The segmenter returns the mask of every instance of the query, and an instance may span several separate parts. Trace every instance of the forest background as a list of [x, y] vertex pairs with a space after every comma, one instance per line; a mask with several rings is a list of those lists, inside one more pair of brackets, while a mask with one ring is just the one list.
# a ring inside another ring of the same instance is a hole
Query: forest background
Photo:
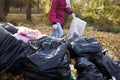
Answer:
[[[72, 8], [78, 18], [85, 20], [87, 22], [87, 26], [83, 34], [83, 36], [88, 37], [93, 37], [100, 41], [103, 48], [106, 48], [108, 51], [108, 56], [109, 56], [113, 59], [120, 59], [120, 0], [71, 0], [71, 4]], [[50, 9], [51, 1], [52, 0], [0, 0], [0, 22], [9, 22], [17, 26], [24, 26], [40, 30], [42, 33], [47, 34], [49, 35], [51, 31], [51, 25], [48, 19], [48, 13]], [[72, 17], [66, 14], [65, 13], [65, 17], [64, 32], [67, 34], [68, 31], [72, 20]], [[6, 76], [2, 76], [1, 78], [0, 76], [0, 80], [8, 80], [5, 78], [7, 78]]]

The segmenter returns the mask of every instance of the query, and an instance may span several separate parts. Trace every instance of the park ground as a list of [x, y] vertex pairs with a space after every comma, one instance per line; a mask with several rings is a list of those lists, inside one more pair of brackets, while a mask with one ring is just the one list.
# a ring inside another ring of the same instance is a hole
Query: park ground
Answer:
[[[111, 59], [115, 60], [119, 60], [120, 58], [120, 33], [115, 34], [117, 33], [104, 32], [98, 31], [94, 29], [92, 28], [94, 27], [91, 27], [87, 26], [83, 34], [83, 37], [88, 37], [97, 39], [101, 44], [102, 48], [108, 49], [107, 50], [107, 54]], [[46, 23], [44, 21], [45, 17], [37, 14], [33, 14], [32, 17], [32, 21], [26, 21], [25, 18], [25, 14], [10, 14], [7, 16], [7, 20], [18, 26], [20, 25], [31, 28], [35, 29], [39, 29], [37, 30], [41, 31], [42, 34], [50, 35], [52, 29], [49, 24], [44, 24]], [[0, 78], [0, 80], [8, 80], [6, 79], [11, 78], [13, 80], [24, 80], [22, 75], [18, 76], [20, 75], [16, 76], [13, 76], [9, 74], [7, 74], [8, 76], [7, 78], [6, 74], [3, 74]], [[64, 31], [65, 34], [67, 34], [69, 29], [65, 28]], [[69, 27], [71, 22], [69, 21], [68, 27]]]
[[[112, 56], [112, 58], [116, 59], [116, 56], [119, 60], [120, 56], [120, 33], [115, 33], [105, 32], [101, 32], [94, 29], [92, 28], [94, 27], [91, 27], [87, 26], [83, 34], [84, 37], [92, 37], [98, 40], [98, 42], [99, 40], [103, 48], [106, 48], [108, 51], [108, 55], [111, 56]], [[10, 21], [16, 24], [21, 25], [32, 28], [40, 30], [42, 34], [45, 34], [50, 35], [50, 33], [52, 29], [49, 24], [48, 22], [47, 26], [45, 23], [47, 23], [43, 21], [46, 19], [48, 19], [42, 15], [38, 14], [32, 14], [32, 21], [26, 21], [25, 16], [25, 14], [9, 14], [7, 17], [8, 21]], [[67, 34], [69, 29], [65, 28], [67, 29], [64, 29], [64, 33]], [[68, 28], [70, 25], [71, 21], [69, 21]]]

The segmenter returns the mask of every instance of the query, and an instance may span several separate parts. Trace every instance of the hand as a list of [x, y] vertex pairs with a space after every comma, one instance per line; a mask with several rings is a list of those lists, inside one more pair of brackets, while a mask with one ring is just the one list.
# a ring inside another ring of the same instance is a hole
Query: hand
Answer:
[[71, 14], [74, 19], [75, 17], [75, 13], [74, 12]]
[[51, 27], [54, 27], [52, 28], [56, 30], [58, 28], [57, 24], [55, 24]]

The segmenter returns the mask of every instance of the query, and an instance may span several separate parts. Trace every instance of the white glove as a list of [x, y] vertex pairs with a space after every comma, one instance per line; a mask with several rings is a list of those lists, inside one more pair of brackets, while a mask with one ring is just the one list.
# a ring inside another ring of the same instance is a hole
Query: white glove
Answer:
[[75, 17], [75, 13], [74, 12], [71, 14], [74, 19]]
[[52, 28], [56, 30], [58, 28], [57, 24], [55, 24], [51, 27], [54, 27]]

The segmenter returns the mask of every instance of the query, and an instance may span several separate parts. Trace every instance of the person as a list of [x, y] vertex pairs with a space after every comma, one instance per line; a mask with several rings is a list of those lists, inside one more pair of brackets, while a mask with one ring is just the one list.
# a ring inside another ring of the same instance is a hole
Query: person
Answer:
[[62, 26], [61, 26], [64, 22], [64, 12], [65, 12], [72, 15], [74, 18], [75, 14], [71, 8], [70, 1], [71, 0], [52, 0], [52, 2], [50, 10], [48, 15], [49, 19], [49, 20], [52, 24], [53, 29], [51, 35], [52, 36], [57, 37], [61, 37], [65, 34], [63, 34]]

